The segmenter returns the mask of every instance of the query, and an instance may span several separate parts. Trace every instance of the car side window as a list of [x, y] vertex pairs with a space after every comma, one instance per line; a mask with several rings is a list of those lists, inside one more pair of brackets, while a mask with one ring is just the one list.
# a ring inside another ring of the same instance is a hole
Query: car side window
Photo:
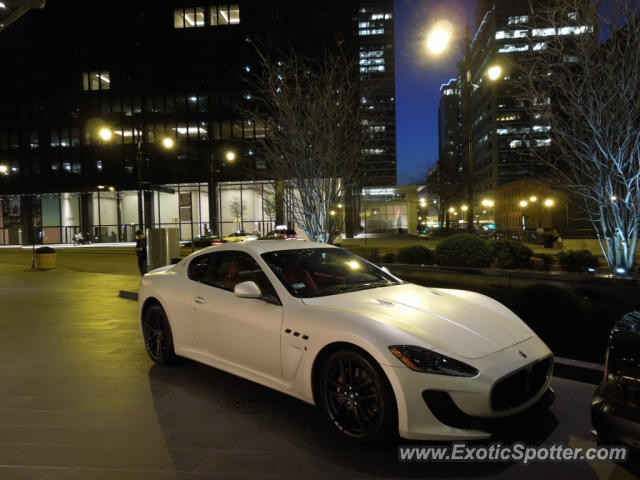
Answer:
[[210, 254], [204, 254], [206, 255], [201, 255], [192, 260], [189, 266], [188, 271], [188, 278], [194, 281], [198, 282], [202, 282], [206, 275], [209, 268], [209, 264]]
[[277, 299], [277, 295], [270, 282], [263, 271], [254, 259], [247, 253], [235, 251], [227, 251], [210, 254], [207, 272], [201, 281], [206, 284], [215, 287], [224, 289], [229, 291], [233, 291], [235, 286], [239, 283], [247, 281], [254, 281], [260, 288], [264, 296], [271, 296]]

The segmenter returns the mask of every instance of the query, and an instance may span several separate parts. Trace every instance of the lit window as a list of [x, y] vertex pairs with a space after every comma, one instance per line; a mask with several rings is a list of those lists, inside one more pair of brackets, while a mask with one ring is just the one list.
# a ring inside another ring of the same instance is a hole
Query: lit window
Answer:
[[497, 117], [495, 120], [500, 122], [511, 121], [519, 120], [520, 118], [520, 114], [518, 113], [506, 113], [508, 114], [503, 114]]
[[184, 28], [184, 10], [182, 9], [175, 9], [174, 12], [174, 28]]
[[384, 52], [381, 50], [373, 50], [369, 51], [361, 51], [359, 52], [359, 56], [361, 59], [366, 58], [379, 58], [383, 57]]
[[526, 38], [527, 36], [528, 30], [516, 30], [508, 31], [500, 30], [502, 31], [497, 31], [495, 35], [495, 39], [500, 40], [498, 39], [521, 38]]
[[522, 140], [519, 139], [515, 139], [510, 141], [509, 146], [512, 149], [522, 147], [523, 143]]
[[533, 132], [548, 132], [551, 130], [551, 126], [549, 125], [534, 125], [533, 128]]
[[549, 47], [548, 46], [546, 42], [538, 42], [533, 45], [533, 50], [536, 51], [545, 50]]
[[580, 26], [570, 26], [560, 27], [558, 30], [558, 35], [568, 35], [572, 34], [577, 35], [583, 34], [589, 32], [593, 32], [593, 26], [582, 25]]
[[174, 10], [174, 28], [188, 28], [205, 27], [205, 12], [203, 7], [193, 7], [195, 8], [177, 9]]
[[508, 44], [504, 45], [498, 49], [498, 53], [504, 53], [519, 52], [528, 51], [529, 49], [529, 45], [527, 44], [516, 45], [512, 44]]
[[232, 24], [239, 24], [240, 22], [240, 12], [239, 5], [237, 4], [231, 4], [229, 7], [229, 23]]
[[110, 73], [107, 71], [94, 71], [90, 72], [83, 72], [83, 90], [87, 91], [90, 90], [110, 90]]
[[521, 15], [519, 16], [512, 16], [508, 17], [508, 24], [511, 25], [526, 24], [529, 20], [529, 16], [527, 15]]
[[538, 147], [545, 147], [550, 146], [551, 142], [551, 140], [550, 138], [547, 138], [543, 139], [536, 139], [535, 142], [535, 146]]
[[535, 29], [532, 30], [532, 34], [534, 37], [537, 36], [541, 36], [543, 37], [548, 36], [552, 36], [556, 35], [556, 29], [552, 27], [549, 28]]
[[367, 29], [359, 30], [359, 35], [362, 36], [377, 35], [384, 34], [384, 28], [380, 28], [376, 29]]
[[385, 66], [383, 65], [373, 65], [375, 66], [370, 66], [360, 67], [360, 71], [361, 73], [374, 72], [384, 72], [385, 70]]
[[361, 153], [367, 155], [379, 155], [385, 153], [385, 150], [382, 148], [366, 148], [361, 150]]
[[569, 12], [567, 16], [569, 20], [577, 20], [577, 12]]
[[384, 58], [375, 58], [371, 59], [360, 59], [359, 64], [362, 65], [382, 65], [386, 64]]

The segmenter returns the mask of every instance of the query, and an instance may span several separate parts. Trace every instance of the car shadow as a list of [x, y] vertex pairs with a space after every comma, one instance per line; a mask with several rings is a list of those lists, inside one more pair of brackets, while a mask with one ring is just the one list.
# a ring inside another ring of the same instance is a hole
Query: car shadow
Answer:
[[[499, 476], [515, 464], [502, 462], [486, 463], [407, 463], [398, 461], [398, 447], [403, 446], [449, 446], [451, 442], [422, 442], [397, 438], [391, 439], [380, 445], [362, 445], [341, 436], [326, 419], [323, 412], [311, 405], [281, 393], [216, 369], [187, 360], [181, 360], [177, 365], [168, 367], [153, 365], [149, 372], [149, 384], [158, 421], [178, 471], [184, 449], [206, 449], [208, 454], [198, 467], [199, 472], [248, 475], [283, 474], [308, 478], [313, 476], [336, 477], [391, 477], [414, 478], [435, 477], [470, 477]], [[542, 445], [559, 425], [552, 412], [546, 412], [535, 424], [525, 429], [487, 441], [468, 443], [479, 446], [498, 441], [507, 444], [519, 441], [529, 445]]]

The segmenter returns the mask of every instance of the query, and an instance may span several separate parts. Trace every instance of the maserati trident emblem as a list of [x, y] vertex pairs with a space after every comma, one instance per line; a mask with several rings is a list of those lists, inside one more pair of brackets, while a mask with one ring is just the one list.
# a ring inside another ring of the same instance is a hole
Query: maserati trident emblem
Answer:
[[524, 352], [520, 351], [517, 352], [524, 358], [527, 358], [527, 356]]

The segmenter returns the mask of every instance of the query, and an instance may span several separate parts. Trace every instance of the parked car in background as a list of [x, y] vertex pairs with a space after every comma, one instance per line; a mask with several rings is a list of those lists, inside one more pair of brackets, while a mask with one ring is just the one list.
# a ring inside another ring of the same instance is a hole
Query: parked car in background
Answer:
[[256, 240], [259, 235], [254, 233], [249, 234], [243, 231], [238, 231], [225, 236], [222, 238], [227, 242], [239, 242]]
[[598, 435], [599, 443], [606, 444], [623, 443], [640, 451], [640, 311], [634, 311], [622, 317], [615, 325], [610, 334], [605, 363], [604, 376], [594, 395], [592, 402], [592, 424]]
[[369, 262], [345, 250], [325, 244], [274, 240], [227, 244], [198, 251], [174, 265], [155, 270], [143, 276], [138, 296], [139, 320], [147, 353], [158, 365], [172, 362], [178, 354], [261, 384], [318, 406], [341, 434], [363, 442], [387, 439], [398, 433], [405, 438], [441, 440], [488, 438], [502, 430], [515, 428], [542, 415], [555, 396], [549, 386], [554, 358], [547, 346], [516, 315], [495, 300], [470, 291], [427, 288], [405, 282]]
[[259, 238], [261, 240], [272, 240], [276, 239], [295, 240], [302, 240], [294, 229], [281, 229], [279, 230], [274, 230], [269, 232], [265, 235]]
[[[198, 236], [193, 238], [193, 246], [196, 248], [202, 248], [219, 245], [226, 243], [226, 241], [220, 237], [212, 236]], [[191, 241], [189, 241], [184, 244], [185, 247], [191, 247]]]

